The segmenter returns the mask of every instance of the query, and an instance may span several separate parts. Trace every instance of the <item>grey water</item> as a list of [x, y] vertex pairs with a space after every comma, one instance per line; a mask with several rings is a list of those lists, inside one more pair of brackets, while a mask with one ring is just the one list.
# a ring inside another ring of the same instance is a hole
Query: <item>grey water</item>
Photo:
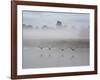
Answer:
[[[37, 34], [33, 34], [32, 31], [36, 32], [38, 31], [30, 30], [23, 30], [23, 37], [22, 44], [23, 48], [22, 57], [22, 68], [26, 69], [27, 68], [39, 68], [60, 67], [81, 66], [85, 66], [89, 65], [89, 40], [86, 36], [86, 38], [82, 38], [78, 37], [77, 38], [73, 37], [65, 38], [63, 35], [63, 37], [56, 34], [58, 36], [54, 37], [52, 35], [46, 34], [45, 33], [46, 36], [43, 35], [45, 34], [41, 34], [42, 33], [41, 30], [39, 35], [39, 32], [37, 36]], [[46, 33], [50, 33], [48, 30]], [[54, 33], [58, 33], [57, 31]]]

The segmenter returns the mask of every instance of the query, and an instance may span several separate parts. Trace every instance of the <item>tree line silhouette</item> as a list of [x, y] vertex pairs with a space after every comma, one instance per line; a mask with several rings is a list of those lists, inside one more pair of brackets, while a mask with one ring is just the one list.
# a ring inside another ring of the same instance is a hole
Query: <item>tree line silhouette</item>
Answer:
[[[23, 26], [22, 24], [23, 28], [30, 29], [50, 29], [52, 28], [46, 25], [41, 26], [43, 27], [35, 26], [35, 27], [31, 25], [29, 25], [23, 24]], [[59, 21], [59, 19], [56, 23], [56, 25], [55, 25], [58, 30], [59, 27], [59, 29], [63, 28], [62, 29], [68, 26], [63, 26], [63, 25], [62, 21]]]

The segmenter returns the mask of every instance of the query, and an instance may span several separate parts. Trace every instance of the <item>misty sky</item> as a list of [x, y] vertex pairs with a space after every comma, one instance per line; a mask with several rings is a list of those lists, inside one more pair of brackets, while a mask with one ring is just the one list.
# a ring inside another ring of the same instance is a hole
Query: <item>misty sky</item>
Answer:
[[78, 25], [84, 26], [88, 26], [89, 24], [89, 14], [84, 13], [86, 14], [72, 13], [66, 13], [68, 12], [64, 13], [50, 12], [37, 12], [33, 11], [35, 12], [31, 11], [23, 11], [23, 22], [24, 24], [28, 24], [29, 25], [30, 24], [34, 26], [34, 27], [37, 26], [42, 27], [44, 25], [48, 25], [50, 27], [54, 27], [55, 26], [57, 21], [59, 20], [63, 22], [61, 23], [66, 26], [70, 25], [74, 26], [72, 25], [76, 26], [80, 26]]
[[[65, 37], [65, 34], [69, 36], [66, 37], [73, 37], [77, 36], [78, 37], [83, 37], [81, 36], [88, 38], [89, 38], [89, 22], [90, 22], [89, 18], [89, 14], [87, 13], [75, 13], [59, 12], [47, 12], [41, 11], [43, 12], [37, 11], [23, 11], [23, 24], [29, 25], [33, 25], [31, 26], [35, 27], [37, 26], [41, 28], [42, 27], [44, 26], [42, 25], [47, 25], [49, 27], [54, 27], [55, 29], [56, 25], [56, 24], [58, 20], [61, 21], [63, 26], [69, 26], [67, 27], [71, 29], [68, 29], [64, 32], [59, 33], [55, 32], [54, 33], [52, 32], [48, 33], [48, 35], [47, 34], [46, 32], [41, 32], [40, 31], [38, 35], [36, 34], [32, 33], [34, 34], [31, 34], [36, 36], [37, 35], [37, 37], [41, 37], [40, 34], [42, 33], [44, 37], [48, 36], [49, 34], [49, 38], [51, 36], [52, 38], [54, 34], [55, 34], [54, 38], [58, 33], [62, 36]], [[73, 26], [74, 28], [71, 27]]]

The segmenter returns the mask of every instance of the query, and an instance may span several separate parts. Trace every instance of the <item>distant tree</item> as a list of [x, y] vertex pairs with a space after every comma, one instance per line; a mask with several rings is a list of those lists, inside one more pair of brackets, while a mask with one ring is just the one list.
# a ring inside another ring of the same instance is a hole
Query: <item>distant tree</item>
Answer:
[[56, 24], [57, 27], [62, 27], [62, 22], [58, 20]]
[[26, 24], [22, 24], [22, 27], [25, 28], [28, 26]]
[[33, 26], [31, 25], [22, 24], [22, 27], [26, 29], [33, 29]]
[[27, 25], [27, 28], [32, 29], [33, 28], [32, 25]]
[[48, 26], [47, 25], [43, 25], [42, 28], [43, 29], [48, 29]]
[[38, 25], [37, 27], [36, 25], [35, 29], [39, 29]]
[[27, 25], [26, 24], [22, 24], [23, 27]]

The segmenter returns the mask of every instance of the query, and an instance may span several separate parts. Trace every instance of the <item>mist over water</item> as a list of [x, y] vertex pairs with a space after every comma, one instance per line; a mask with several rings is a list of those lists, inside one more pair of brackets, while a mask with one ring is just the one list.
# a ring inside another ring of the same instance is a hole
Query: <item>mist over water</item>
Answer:
[[84, 14], [64, 13], [59, 13], [35, 12], [31, 12], [33, 11], [28, 12], [23, 11], [23, 30], [22, 34], [23, 32], [22, 38], [23, 36], [22, 44], [23, 48], [22, 59], [22, 67], [25, 68], [39, 68], [56, 67], [60, 67], [77, 66], [84, 66], [89, 65], [89, 14]]

